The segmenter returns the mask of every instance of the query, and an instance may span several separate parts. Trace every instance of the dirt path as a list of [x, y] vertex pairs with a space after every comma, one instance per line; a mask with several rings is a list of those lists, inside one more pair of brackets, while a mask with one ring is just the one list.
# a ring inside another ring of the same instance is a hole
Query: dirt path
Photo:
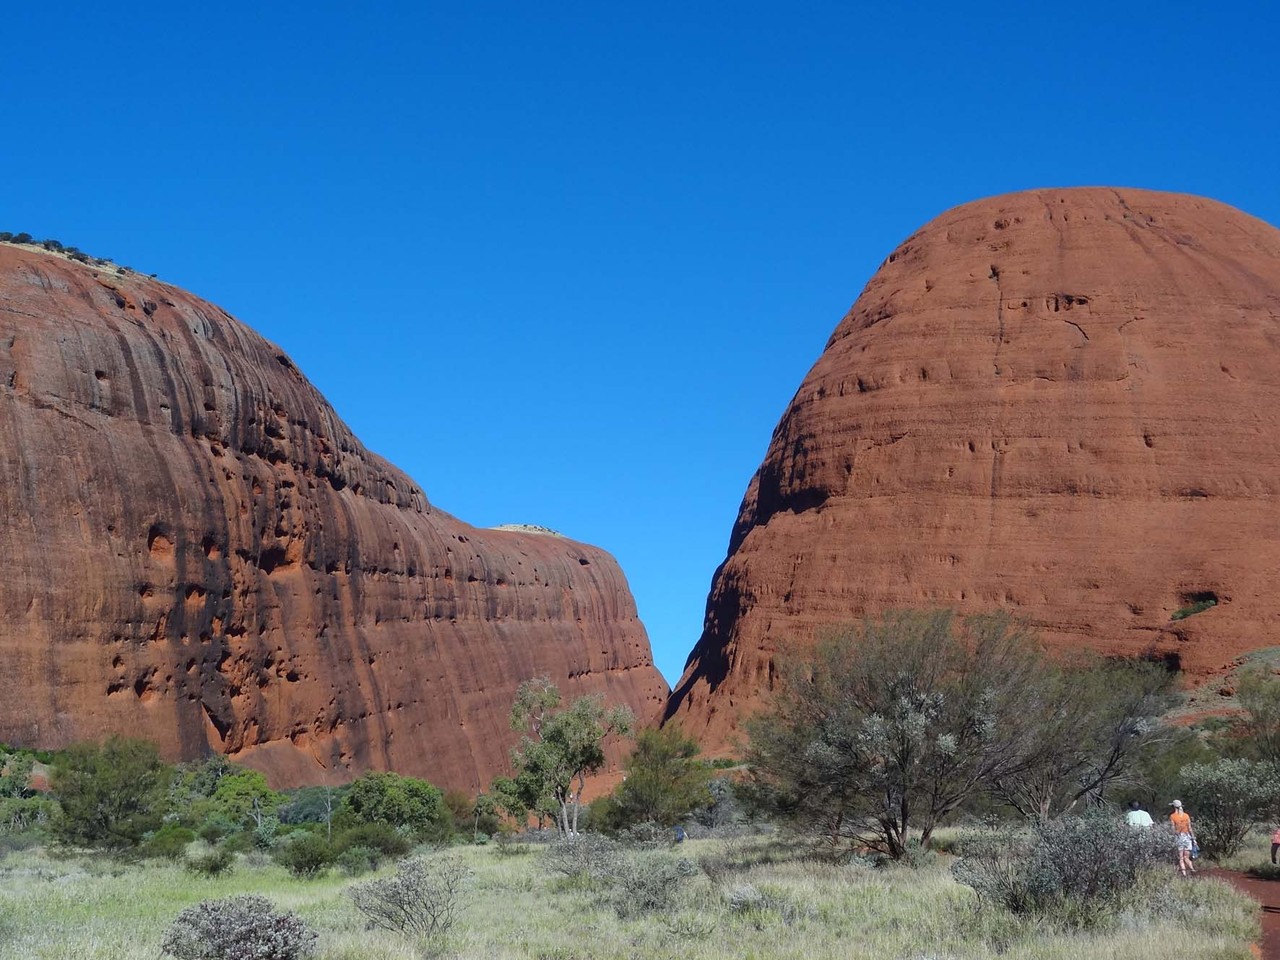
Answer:
[[1240, 872], [1214, 868], [1204, 872], [1208, 875], [1217, 877], [1228, 882], [1261, 904], [1261, 924], [1262, 928], [1261, 951], [1261, 960], [1280, 960], [1280, 882], [1256, 879]]

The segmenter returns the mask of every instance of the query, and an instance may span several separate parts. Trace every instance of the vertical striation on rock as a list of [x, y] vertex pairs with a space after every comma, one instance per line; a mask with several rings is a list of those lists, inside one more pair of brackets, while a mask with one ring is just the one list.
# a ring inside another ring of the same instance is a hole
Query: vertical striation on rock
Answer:
[[667, 694], [623, 574], [611, 556], [596, 548], [530, 529], [478, 530], [435, 508], [406, 476], [364, 448], [284, 353], [214, 305], [136, 274], [116, 275], [28, 249], [0, 244], [0, 546], [7, 570], [0, 580], [0, 742], [55, 747], [110, 732], [147, 736], [174, 759], [218, 751], [266, 771], [277, 785], [344, 780], [368, 768], [388, 768], [458, 788], [476, 788], [505, 767], [512, 736], [505, 722], [519, 681], [547, 674], [570, 696], [599, 692], [648, 716]]
[[[1280, 643], [1280, 231], [1223, 204], [1196, 197], [1123, 189], [1063, 189], [1012, 194], [960, 206], [923, 227], [887, 258], [834, 333], [776, 428], [764, 462], [750, 484], [709, 598], [704, 629], [669, 703], [666, 716], [715, 747], [728, 747], [740, 720], [761, 704], [781, 651], [811, 643], [821, 629], [895, 607], [954, 607], [966, 613], [1005, 608], [1035, 624], [1051, 647], [1093, 649], [1122, 656], [1154, 651], [1198, 679], [1222, 670], [1247, 651]], [[1183, 620], [1171, 616], [1201, 599], [1218, 605]]]

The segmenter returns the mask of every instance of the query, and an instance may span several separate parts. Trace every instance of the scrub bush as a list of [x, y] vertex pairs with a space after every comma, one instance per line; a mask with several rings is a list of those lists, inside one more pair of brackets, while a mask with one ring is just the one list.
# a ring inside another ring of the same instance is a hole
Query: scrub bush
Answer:
[[210, 877], [220, 876], [230, 871], [234, 864], [234, 853], [225, 846], [219, 846], [211, 849], [204, 853], [193, 856], [187, 859], [185, 865], [188, 871], [199, 876]]
[[1145, 871], [1161, 862], [1172, 862], [1173, 838], [1165, 829], [1134, 829], [1118, 817], [1099, 812], [1077, 817], [1073, 815], [1024, 829], [1006, 827], [969, 833], [961, 839], [962, 857], [951, 866], [956, 880], [974, 889], [982, 900], [1002, 906], [1014, 913], [1033, 913], [1074, 926], [1090, 926], [1117, 909]]
[[348, 895], [356, 907], [372, 926], [391, 931], [436, 947], [456, 923], [463, 887], [469, 875], [468, 869], [458, 860], [448, 857], [433, 859], [417, 857], [400, 861], [395, 876], [364, 881], [349, 888]]
[[181, 960], [300, 960], [312, 955], [317, 935], [308, 929], [301, 919], [292, 913], [277, 914], [269, 901], [259, 896], [245, 895], [220, 900], [206, 901], [181, 912], [169, 929], [162, 946], [163, 951]]
[[300, 833], [289, 837], [278, 849], [275, 854], [276, 860], [294, 876], [300, 879], [311, 879], [327, 869], [337, 858], [332, 846], [320, 835], [308, 833]]

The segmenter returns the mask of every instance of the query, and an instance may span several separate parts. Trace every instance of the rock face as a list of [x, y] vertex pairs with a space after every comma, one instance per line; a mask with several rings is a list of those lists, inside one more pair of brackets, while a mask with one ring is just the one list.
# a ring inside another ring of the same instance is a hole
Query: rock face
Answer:
[[[780, 650], [811, 643], [820, 629], [892, 608], [942, 606], [973, 613], [1003, 607], [1035, 624], [1050, 648], [1085, 648], [1131, 656], [1153, 649], [1196, 679], [1221, 670], [1246, 651], [1280, 643], [1280, 267], [1280, 231], [1222, 204], [1194, 197], [1130, 190], [1074, 189], [1027, 192], [968, 204], [943, 215], [906, 240], [884, 263], [836, 330], [775, 430], [765, 461], [750, 484], [708, 602], [704, 631], [668, 706], [667, 716], [711, 745], [728, 746], [739, 720], [762, 703]], [[1195, 601], [1213, 599], [1218, 606], [1185, 619], [1170, 618]]]
[[537, 531], [476, 529], [436, 509], [406, 476], [364, 448], [284, 353], [218, 308], [162, 283], [76, 264], [57, 256], [0, 244], [0, 551], [6, 568], [0, 586], [0, 741], [49, 748], [113, 732], [153, 738], [171, 759], [219, 751], [266, 772], [278, 786], [343, 781], [368, 768], [390, 768], [450, 787], [475, 788], [503, 769], [513, 737], [506, 720], [517, 683], [547, 674], [568, 697], [598, 692], [651, 716], [667, 694], [624, 577], [612, 557], [596, 548]]

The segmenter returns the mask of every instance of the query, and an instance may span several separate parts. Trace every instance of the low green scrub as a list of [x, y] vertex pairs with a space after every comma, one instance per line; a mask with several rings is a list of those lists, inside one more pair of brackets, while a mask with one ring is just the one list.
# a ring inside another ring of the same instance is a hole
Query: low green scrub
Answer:
[[1180, 608], [1173, 613], [1170, 618], [1171, 620], [1178, 621], [1203, 612], [1217, 605], [1217, 601], [1212, 599], [1205, 599], [1196, 601]]
[[301, 833], [288, 836], [275, 852], [275, 860], [297, 878], [308, 879], [315, 877], [328, 869], [337, 860], [337, 854], [333, 846], [321, 835], [310, 833]]
[[1114, 918], [1127, 904], [1127, 897], [1143, 875], [1172, 858], [1173, 836], [1163, 829], [1133, 830], [1121, 819], [1106, 812], [1077, 817], [1070, 817], [1026, 827], [1016, 825], [973, 831], [959, 842], [964, 855], [951, 866], [956, 880], [972, 888], [982, 901], [1017, 914], [1035, 915], [1070, 926], [1088, 927]]
[[191, 829], [174, 824], [166, 824], [145, 840], [140, 849], [141, 856], [176, 861], [183, 859], [189, 845], [196, 840], [196, 834]]
[[223, 876], [231, 871], [235, 862], [235, 854], [225, 846], [218, 846], [190, 856], [185, 861], [186, 870], [195, 875], [210, 878]]
[[[561, 887], [564, 875], [546, 868], [547, 847], [532, 846], [528, 856], [503, 856], [496, 848], [467, 846], [425, 855], [429, 864], [454, 859], [468, 874], [447, 941], [447, 955], [458, 960], [524, 960], [540, 957], [562, 960], [718, 960], [729, 955], [775, 960], [860, 960], [931, 957], [952, 960], [1075, 960], [1082, 957], [1116, 960], [1167, 960], [1169, 955], [1226, 960], [1249, 960], [1248, 943], [1257, 936], [1256, 905], [1213, 878], [1177, 883], [1170, 860], [1159, 874], [1143, 874], [1113, 923], [1075, 928], [978, 902], [972, 890], [954, 880], [941, 855], [917, 869], [872, 869], [812, 856], [810, 849], [775, 837], [722, 841], [689, 840], [678, 852], [694, 861], [716, 860], [726, 866], [720, 882], [703, 872], [679, 873], [667, 905], [656, 910], [617, 911], [611, 881], [588, 879], [582, 887]], [[11, 853], [0, 865], [0, 960], [160, 960], [163, 940], [183, 911], [202, 903], [249, 895], [265, 898], [274, 915], [294, 914], [315, 936], [313, 960], [419, 960], [418, 945], [400, 932], [371, 928], [347, 892], [357, 883], [334, 869], [300, 880], [274, 861], [252, 854], [239, 857], [234, 872], [212, 877], [192, 875], [165, 859], [123, 863], [98, 857], [50, 855], [38, 849]], [[671, 852], [620, 850], [620, 856], [670, 860]], [[370, 879], [395, 875], [389, 865]], [[667, 869], [659, 863], [648, 879]]]

